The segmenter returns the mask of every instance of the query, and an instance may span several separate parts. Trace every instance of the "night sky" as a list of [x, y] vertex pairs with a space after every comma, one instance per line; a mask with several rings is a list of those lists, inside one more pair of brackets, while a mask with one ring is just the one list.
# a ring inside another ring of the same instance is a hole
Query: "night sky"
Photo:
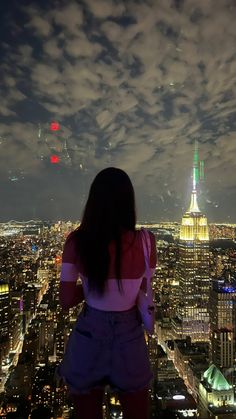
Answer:
[[[96, 174], [105, 167], [114, 166], [126, 170], [135, 188], [138, 221], [158, 222], [168, 220], [179, 221], [189, 204], [191, 187], [191, 169], [195, 139], [198, 141], [200, 159], [205, 161], [205, 177], [199, 186], [199, 205], [210, 222], [236, 222], [236, 4], [235, 0], [124, 0], [50, 0], [44, 1], [8, 0], [0, 4], [1, 59], [0, 64], [0, 184], [1, 202], [0, 221], [39, 219], [52, 219], [79, 220], [88, 195], [90, 185]], [[50, 125], [54, 120], [60, 124], [59, 131], [50, 131]], [[53, 155], [59, 156], [59, 163], [50, 162]]]

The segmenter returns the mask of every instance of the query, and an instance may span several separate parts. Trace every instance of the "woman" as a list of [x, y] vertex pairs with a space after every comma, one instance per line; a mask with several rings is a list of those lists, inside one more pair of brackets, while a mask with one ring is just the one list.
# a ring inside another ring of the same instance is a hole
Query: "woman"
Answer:
[[[103, 170], [97, 175], [92, 183], [80, 226], [69, 235], [65, 243], [63, 252], [60, 288], [60, 304], [65, 309], [75, 306], [85, 298], [85, 303], [68, 341], [63, 360], [57, 372], [65, 380], [74, 404], [79, 419], [103, 419], [102, 408], [105, 386], [109, 384], [119, 397], [124, 419], [148, 419], [148, 389], [153, 376], [151, 368], [140, 315], [136, 303], [137, 296], [142, 282], [145, 269], [141, 232], [136, 230], [135, 196], [132, 184], [127, 174], [121, 169], [111, 167]], [[149, 232], [151, 245], [150, 266], [153, 276], [157, 259], [154, 234]], [[83, 284], [75, 285], [79, 275]]]

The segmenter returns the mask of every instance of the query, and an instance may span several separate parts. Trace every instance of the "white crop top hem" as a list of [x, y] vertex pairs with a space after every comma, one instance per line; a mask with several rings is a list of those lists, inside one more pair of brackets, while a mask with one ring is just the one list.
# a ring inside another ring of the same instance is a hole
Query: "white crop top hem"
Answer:
[[[88, 285], [88, 280], [85, 276], [78, 272], [77, 267], [73, 264], [67, 263], [63, 263], [61, 273], [61, 281], [64, 282], [74, 281], [75, 282], [80, 278], [82, 283], [84, 294], [85, 300], [88, 305], [96, 309], [106, 311], [123, 311], [128, 310], [135, 305], [136, 301], [143, 278], [147, 272], [145, 270], [139, 278], [131, 278], [133, 279], [123, 278], [121, 279], [121, 292], [122, 288], [124, 293], [120, 292], [118, 286], [117, 279], [113, 278], [109, 278], [106, 283], [105, 293], [102, 297], [98, 295], [93, 291], [89, 292]], [[151, 277], [155, 273], [155, 268], [151, 268], [150, 271]]]

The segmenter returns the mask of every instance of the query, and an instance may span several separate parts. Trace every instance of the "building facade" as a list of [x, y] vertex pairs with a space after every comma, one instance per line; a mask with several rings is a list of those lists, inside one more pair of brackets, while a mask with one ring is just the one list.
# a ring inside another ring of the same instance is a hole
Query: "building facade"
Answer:
[[213, 281], [212, 288], [210, 295], [209, 305], [210, 321], [211, 361], [217, 366], [231, 384], [235, 384], [235, 372], [234, 374], [235, 366], [235, 330], [236, 326], [235, 322], [236, 300], [236, 282], [231, 283], [231, 284], [222, 279]]
[[179, 258], [176, 270], [176, 279], [179, 283], [179, 303], [177, 311], [177, 318], [174, 322], [173, 328], [176, 330], [176, 337], [183, 338], [190, 336], [192, 341], [209, 341], [209, 318], [208, 307], [210, 286], [209, 269], [209, 236], [207, 218], [199, 209], [197, 199], [198, 167], [198, 151], [195, 147], [193, 170], [193, 185], [190, 206], [186, 213], [183, 216], [180, 230], [179, 247]]

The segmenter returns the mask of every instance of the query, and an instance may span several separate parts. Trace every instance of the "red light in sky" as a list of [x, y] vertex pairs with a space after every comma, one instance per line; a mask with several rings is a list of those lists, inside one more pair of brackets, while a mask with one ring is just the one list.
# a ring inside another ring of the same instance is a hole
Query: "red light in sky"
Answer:
[[58, 131], [60, 128], [60, 126], [58, 122], [54, 121], [52, 123], [51, 121], [50, 127], [51, 131]]
[[59, 157], [56, 155], [52, 155], [50, 158], [52, 164], [58, 163], [59, 161]]

